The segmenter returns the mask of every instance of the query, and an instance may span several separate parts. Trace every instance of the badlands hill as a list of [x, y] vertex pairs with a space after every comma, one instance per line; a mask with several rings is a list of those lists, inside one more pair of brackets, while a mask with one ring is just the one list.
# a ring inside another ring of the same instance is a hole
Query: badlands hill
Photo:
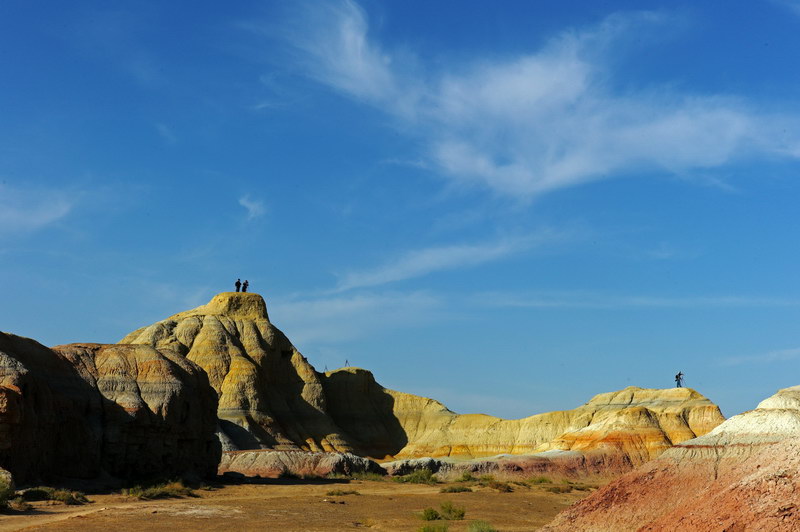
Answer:
[[578, 409], [536, 415], [518, 420], [505, 420], [481, 414], [457, 415], [435, 400], [383, 388], [366, 369], [348, 368], [326, 373], [317, 372], [280, 330], [271, 324], [263, 298], [255, 293], [221, 293], [206, 305], [176, 315], [128, 334], [120, 344], [147, 345], [161, 352], [184, 357], [204, 370], [218, 397], [219, 437], [226, 451], [260, 449], [350, 452], [379, 459], [429, 457], [476, 458], [506, 453], [519, 455], [545, 452], [547, 457], [570, 451], [573, 458], [592, 456], [630, 468], [656, 456], [674, 444], [705, 434], [724, 420], [715, 404], [691, 389], [651, 390], [631, 387], [618, 392], [600, 394]]
[[147, 346], [76, 344], [50, 349], [30, 339], [0, 332], [0, 466], [11, 472], [17, 482], [47, 481], [60, 477], [93, 478], [102, 475], [131, 478], [155, 475], [188, 476], [205, 476], [215, 473], [220, 457], [220, 444], [214, 436], [216, 399], [204, 373], [192, 363], [169, 352], [163, 353]]
[[660, 531], [687, 530], [720, 531], [749, 530], [800, 530], [800, 385], [782, 390], [760, 403], [756, 409], [730, 418], [706, 435], [681, 443], [663, 453], [659, 458], [620, 478], [562, 513], [545, 529], [553, 531]]

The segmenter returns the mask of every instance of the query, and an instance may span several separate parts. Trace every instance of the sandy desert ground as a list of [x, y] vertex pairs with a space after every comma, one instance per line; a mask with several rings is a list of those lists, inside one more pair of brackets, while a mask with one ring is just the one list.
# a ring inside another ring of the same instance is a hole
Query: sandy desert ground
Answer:
[[[439, 493], [444, 484], [432, 485], [403, 484], [387, 481], [329, 481], [269, 480], [259, 484], [224, 485], [210, 490], [196, 490], [196, 497], [150, 501], [135, 500], [119, 494], [88, 495], [91, 503], [81, 506], [67, 506], [35, 501], [31, 513], [0, 516], [0, 531], [23, 530], [48, 530], [71, 531], [104, 530], [146, 531], [167, 530], [241, 531], [260, 530], [303, 531], [326, 531], [356, 529], [389, 530], [417, 530], [425, 524], [446, 523], [451, 531], [465, 531], [471, 522], [482, 519], [501, 531], [532, 531], [549, 522], [559, 511], [587, 495], [591, 490], [574, 490], [568, 493], [552, 493], [543, 485], [524, 486], [515, 485], [512, 493], [503, 493], [488, 487], [473, 486], [472, 493]], [[467, 510], [464, 521], [439, 521], [427, 523], [417, 515], [426, 507], [438, 508], [446, 500]], [[359, 495], [329, 496], [328, 491], [337, 490], [356, 490]]]

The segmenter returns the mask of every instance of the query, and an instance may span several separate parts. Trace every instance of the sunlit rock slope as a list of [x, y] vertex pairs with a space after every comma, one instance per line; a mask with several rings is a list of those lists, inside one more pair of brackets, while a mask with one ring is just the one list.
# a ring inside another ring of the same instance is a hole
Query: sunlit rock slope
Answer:
[[449, 457], [454, 458], [486, 457], [504, 453], [519, 455], [550, 451], [547, 457], [571, 450], [570, 458], [591, 456], [594, 463], [615, 462], [624, 470], [658, 455], [671, 445], [707, 433], [723, 420], [718, 408], [706, 398], [690, 389], [651, 390], [631, 387], [618, 392], [601, 394], [577, 409], [536, 415], [518, 420], [505, 420], [481, 414], [457, 415], [435, 400], [382, 388], [368, 370], [345, 368], [323, 374], [316, 371], [281, 332], [270, 323], [265, 303], [257, 293], [221, 293], [208, 304], [173, 316], [127, 335], [121, 343], [146, 345], [185, 357], [203, 368], [219, 398], [220, 438], [226, 450], [265, 449], [351, 452], [377, 458]]
[[761, 402], [756, 409], [730, 418], [706, 435], [682, 443], [664, 452], [660, 457], [625, 475], [560, 514], [547, 530], [580, 531], [668, 531], [679, 530], [726, 531], [750, 530], [779, 531], [800, 530], [800, 385], [781, 390], [775, 395]]

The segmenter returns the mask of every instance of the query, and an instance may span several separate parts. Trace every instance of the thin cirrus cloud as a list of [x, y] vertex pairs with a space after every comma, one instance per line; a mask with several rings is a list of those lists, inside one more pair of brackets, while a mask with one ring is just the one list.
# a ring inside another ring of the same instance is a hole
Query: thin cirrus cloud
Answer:
[[437, 296], [419, 291], [407, 293], [389, 292], [362, 294], [345, 294], [321, 297], [306, 297], [276, 298], [270, 302], [271, 309], [275, 309], [274, 315], [280, 316], [280, 324], [283, 329], [291, 332], [292, 338], [299, 344], [328, 344], [348, 341], [362, 336], [380, 334], [388, 328], [393, 329], [403, 326], [410, 326], [429, 322], [444, 313], [444, 302]]
[[506, 258], [563, 237], [564, 236], [545, 229], [539, 233], [522, 237], [505, 238], [500, 240], [475, 244], [466, 244], [432, 247], [408, 251], [395, 259], [375, 268], [345, 274], [340, 279], [334, 292], [342, 292], [359, 288], [373, 287], [424, 276], [436, 272], [474, 266]]
[[55, 223], [70, 214], [74, 206], [74, 201], [67, 198], [66, 194], [54, 189], [36, 188], [18, 188], [0, 184], [0, 235], [6, 235], [31, 232]]
[[520, 308], [615, 309], [638, 308], [710, 308], [755, 307], [779, 307], [800, 306], [800, 300], [792, 299], [731, 295], [711, 296], [678, 296], [668, 297], [644, 295], [626, 295], [585, 292], [551, 292], [532, 294], [505, 293], [493, 292], [480, 294], [474, 297], [483, 305], [504, 308]]
[[780, 118], [755, 112], [743, 99], [717, 94], [690, 94], [663, 87], [620, 93], [612, 88], [615, 77], [611, 65], [614, 46], [634, 33], [644, 33], [666, 17], [651, 13], [614, 15], [586, 31], [565, 31], [532, 53], [490, 60], [478, 58], [447, 70], [424, 64], [424, 60], [407, 52], [393, 54], [371, 37], [368, 16], [356, 2], [345, 0], [305, 9], [295, 21], [287, 21], [283, 35], [295, 51], [294, 62], [310, 78], [356, 100], [372, 106], [399, 120], [405, 130], [425, 139], [429, 150], [423, 155], [441, 173], [457, 183], [482, 186], [501, 194], [528, 199], [549, 191], [638, 171], [655, 171], [681, 175], [707, 172], [746, 156], [800, 157], [798, 138], [787, 138], [780, 133], [797, 118]]
[[239, 205], [243, 207], [246, 211], [248, 220], [253, 220], [264, 215], [266, 211], [263, 201], [251, 198], [249, 195], [241, 196], [238, 201]]
[[720, 361], [721, 365], [728, 366], [733, 366], [747, 364], [772, 363], [800, 359], [800, 348], [791, 348], [787, 349], [777, 350], [759, 354], [753, 355], [737, 356], [725, 358]]

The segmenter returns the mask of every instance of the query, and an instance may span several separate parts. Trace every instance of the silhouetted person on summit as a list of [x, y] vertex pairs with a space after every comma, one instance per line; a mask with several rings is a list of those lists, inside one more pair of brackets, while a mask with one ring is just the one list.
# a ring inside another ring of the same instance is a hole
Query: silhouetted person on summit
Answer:
[[236, 292], [240, 292], [240, 287], [241, 289], [242, 284], [240, 279], [237, 279], [237, 281], [235, 283]]
[[242, 287], [241, 291], [243, 292], [247, 292], [249, 285], [249, 281], [247, 280], [246, 279], [242, 285]]
[[682, 387], [683, 379], [683, 375], [682, 371], [675, 375], [676, 387]]

